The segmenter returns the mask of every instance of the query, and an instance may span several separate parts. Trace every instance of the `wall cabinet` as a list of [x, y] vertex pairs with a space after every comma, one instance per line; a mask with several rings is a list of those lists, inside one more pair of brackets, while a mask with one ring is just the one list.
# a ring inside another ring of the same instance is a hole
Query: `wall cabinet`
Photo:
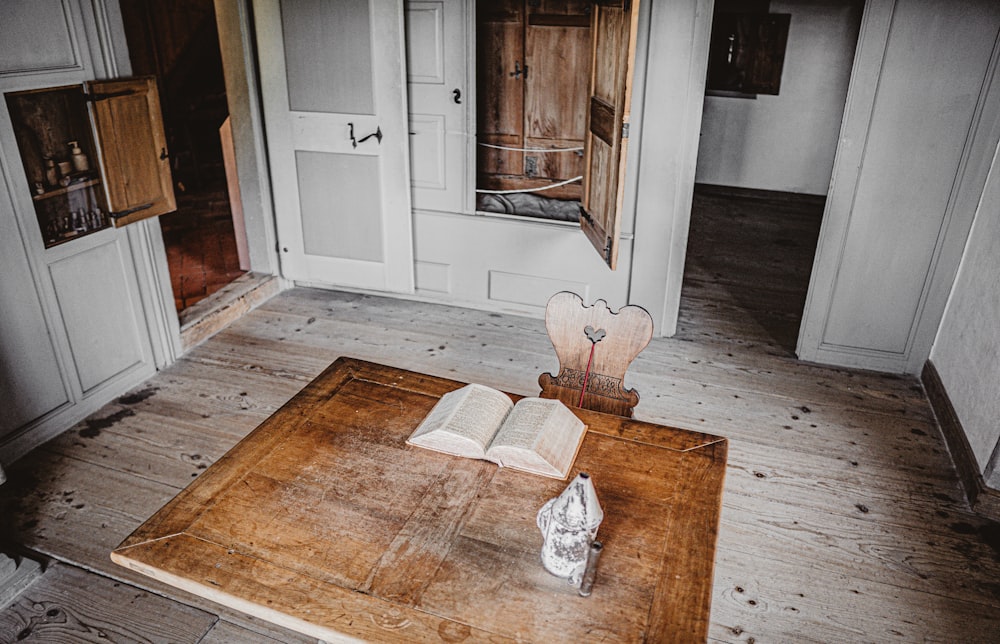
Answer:
[[26, 179], [32, 191], [36, 218], [46, 249], [112, 225], [117, 226], [174, 211], [176, 207], [155, 79], [147, 78], [89, 82], [83, 85], [12, 92], [5, 95]]
[[[479, 188], [504, 189], [536, 188], [583, 175], [583, 144], [586, 121], [587, 89], [591, 50], [591, 24], [589, 3], [583, 0], [507, 0], [503, 2], [479, 2], [477, 9], [477, 119], [479, 146], [478, 162]], [[577, 183], [547, 191], [546, 197], [580, 200], [582, 187]], [[516, 152], [520, 149], [572, 149], [570, 152], [548, 153]]]

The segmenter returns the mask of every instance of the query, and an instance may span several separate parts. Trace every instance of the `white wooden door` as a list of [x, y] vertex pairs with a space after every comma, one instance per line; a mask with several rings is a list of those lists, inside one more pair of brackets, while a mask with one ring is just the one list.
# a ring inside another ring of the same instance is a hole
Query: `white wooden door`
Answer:
[[468, 134], [467, 107], [473, 98], [467, 79], [467, 46], [466, 0], [406, 0], [406, 53], [408, 77], [410, 160], [413, 208], [449, 212], [465, 212], [474, 208], [468, 189], [472, 184], [467, 168]]
[[398, 292], [413, 292], [413, 261], [404, 62], [402, 0], [254, 0], [266, 131], [274, 195], [279, 249], [284, 277], [299, 281]]

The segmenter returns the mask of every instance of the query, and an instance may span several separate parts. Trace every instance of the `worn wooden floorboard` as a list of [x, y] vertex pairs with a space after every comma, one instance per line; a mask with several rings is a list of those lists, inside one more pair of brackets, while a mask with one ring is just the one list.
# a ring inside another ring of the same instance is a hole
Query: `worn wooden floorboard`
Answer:
[[767, 559], [724, 550], [717, 557], [710, 639], [719, 642], [901, 642], [980, 643], [995, 642], [1000, 622], [1000, 614], [995, 608], [978, 603], [961, 601], [942, 594], [922, 592], [903, 586], [868, 581], [845, 572], [812, 565], [798, 558], [789, 560]]
[[[805, 293], [819, 219], [792, 203], [762, 201], [730, 207], [710, 194], [708, 215], [692, 223], [690, 279], [685, 285], [677, 337], [655, 339], [631, 366], [626, 382], [640, 391], [637, 418], [723, 435], [731, 440], [719, 538], [710, 639], [717, 642], [995, 641], [1000, 622], [1000, 528], [970, 513], [943, 441], [919, 382], [912, 378], [804, 364], [793, 358], [799, 302]], [[107, 587], [125, 583], [174, 601], [178, 611], [197, 610], [213, 618], [199, 633], [173, 639], [180, 642], [313, 641], [169, 588], [111, 563], [107, 555], [124, 537], [341, 354], [465, 381], [480, 382], [526, 395], [538, 392], [537, 375], [559, 367], [541, 320], [404, 300], [297, 288], [276, 297], [189, 352], [175, 364], [8, 469], [9, 482], [0, 488], [0, 537], [75, 566], [74, 588]], [[87, 597], [65, 596], [78, 612], [103, 611], [131, 629], [130, 604], [102, 591]], [[719, 231], [728, 226], [753, 241], [745, 248]], [[753, 209], [763, 203], [775, 216]], [[91, 608], [88, 601], [118, 605]]]
[[[728, 501], [724, 508], [723, 530], [732, 532], [738, 544], [767, 544], [749, 547], [739, 545], [732, 547], [731, 552], [766, 560], [779, 560], [815, 571], [842, 574], [851, 578], [948, 597], [969, 603], [982, 604], [984, 609], [995, 612], [998, 597], [987, 589], [992, 585], [993, 566], [985, 570], [971, 563], [994, 555], [987, 546], [970, 546], [962, 533], [948, 529], [925, 540], [902, 541], [899, 534], [920, 533], [909, 516], [896, 518], [891, 511], [881, 511], [874, 517], [853, 507], [829, 511], [825, 523], [803, 512], [803, 507], [780, 502], [736, 497]], [[819, 501], [829, 503], [834, 500], [826, 498]]]
[[83, 570], [69, 565], [53, 564], [38, 581], [21, 594], [13, 604], [0, 612], [0, 642], [197, 642], [211, 630], [218, 618], [214, 615]]

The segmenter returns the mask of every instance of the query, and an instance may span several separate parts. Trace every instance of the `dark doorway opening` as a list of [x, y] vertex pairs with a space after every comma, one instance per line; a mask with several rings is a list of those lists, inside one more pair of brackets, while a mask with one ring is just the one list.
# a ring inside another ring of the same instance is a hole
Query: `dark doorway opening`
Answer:
[[162, 216], [160, 220], [177, 311], [181, 313], [222, 288], [246, 272], [248, 268], [245, 258], [241, 261], [227, 183], [223, 138], [220, 133], [229, 115], [213, 0], [181, 0], [165, 3], [154, 0], [121, 0], [121, 8], [134, 75], [152, 75], [157, 78], [178, 206], [177, 212]]
[[[864, 4], [863, 0], [795, 0], [769, 1], [716, 0], [713, 32], [723, 44], [721, 64], [752, 61], [756, 76], [773, 80], [767, 87], [740, 85], [741, 91], [706, 90], [678, 324], [678, 336], [757, 346], [772, 355], [795, 356], [835, 156]], [[751, 46], [775, 45], [765, 59], [773, 64], [762, 67], [760, 57], [747, 51]]]

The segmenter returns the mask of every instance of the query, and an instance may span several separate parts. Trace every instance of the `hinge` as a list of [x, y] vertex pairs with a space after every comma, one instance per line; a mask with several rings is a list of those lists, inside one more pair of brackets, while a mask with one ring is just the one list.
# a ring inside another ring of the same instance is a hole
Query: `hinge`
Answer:
[[151, 208], [154, 204], [151, 202], [116, 212], [111, 212], [110, 215], [112, 218], [117, 219], [125, 216], [132, 213]]
[[603, 252], [605, 261], [610, 265], [611, 260], [612, 244], [612, 239], [607, 236], [606, 245]]
[[629, 137], [630, 124], [628, 122], [624, 122], [622, 126], [622, 139], [628, 139]]
[[139, 93], [133, 89], [126, 89], [121, 91], [102, 93], [91, 93], [85, 95], [85, 100], [92, 102], [136, 94]]

